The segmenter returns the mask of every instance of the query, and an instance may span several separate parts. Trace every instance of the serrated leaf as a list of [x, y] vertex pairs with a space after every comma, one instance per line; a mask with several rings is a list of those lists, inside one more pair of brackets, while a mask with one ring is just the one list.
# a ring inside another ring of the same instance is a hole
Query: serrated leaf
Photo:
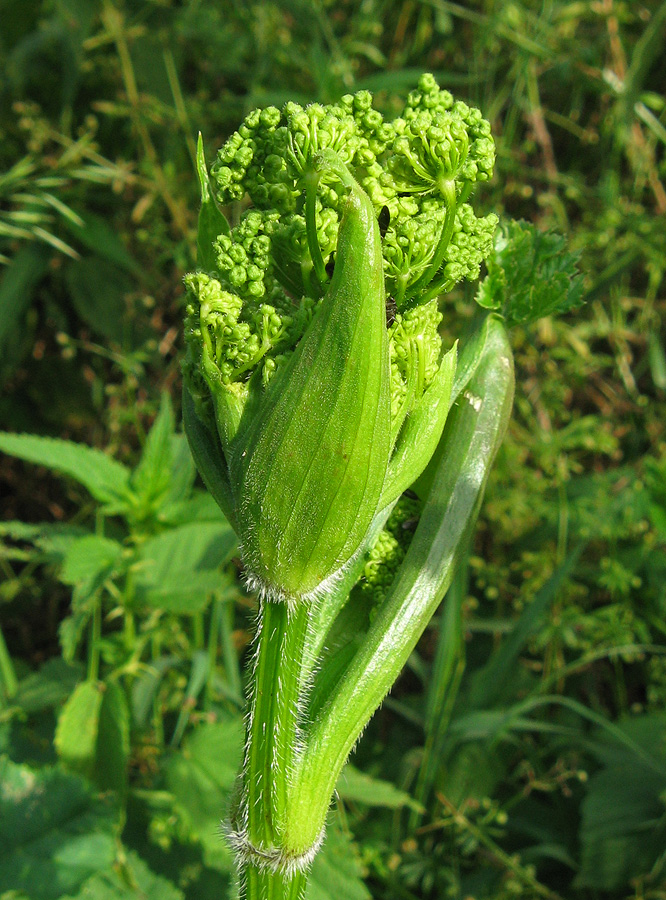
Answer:
[[175, 422], [170, 399], [167, 393], [163, 391], [159, 412], [148, 435], [139, 464], [133, 474], [131, 482], [139, 504], [145, 508], [155, 504], [167, 491], [172, 480], [173, 450], [172, 440], [175, 428]]
[[63, 707], [59, 716], [55, 737], [55, 745], [58, 755], [69, 769], [91, 778], [94, 767], [98, 735], [100, 713], [103, 699], [102, 686], [97, 682], [86, 681], [78, 685]]
[[211, 522], [222, 523], [227, 521], [222, 511], [211, 494], [207, 491], [196, 491], [189, 499], [171, 504], [162, 508], [160, 512], [160, 521], [166, 523], [177, 526], [199, 522]]
[[130, 748], [130, 715], [125, 695], [121, 686], [115, 682], [106, 682], [99, 718], [93, 777], [100, 790], [111, 790], [116, 792], [122, 802], [127, 791], [128, 763]]
[[222, 722], [200, 725], [184, 742], [181, 751], [170, 756], [166, 762], [165, 773], [168, 789], [174, 795], [176, 812], [194, 836], [199, 839], [204, 849], [204, 857], [208, 865], [226, 872], [233, 868], [232, 855], [221, 836], [221, 824], [228, 811], [229, 800], [242, 759], [244, 736], [244, 726], [241, 718]]
[[344, 769], [337, 784], [336, 791], [343, 800], [352, 801], [369, 806], [393, 809], [408, 807], [417, 810], [421, 809], [420, 805], [407, 793], [398, 789], [390, 782], [372, 777], [347, 764]]
[[132, 850], [123, 855], [122, 864], [115, 866], [107, 871], [96, 874], [83, 885], [79, 893], [62, 898], [62, 900], [151, 900], [155, 898], [162, 900], [183, 900], [184, 894], [173, 883], [151, 871], [145, 862]]
[[148, 604], [174, 612], [191, 613], [199, 611], [205, 607], [212, 592], [223, 587], [224, 583], [220, 568], [236, 550], [236, 536], [227, 522], [195, 522], [168, 531], [146, 541], [141, 550], [136, 579], [137, 598]]
[[14, 703], [27, 713], [33, 713], [57, 707], [66, 700], [81, 679], [82, 671], [80, 666], [69, 664], [59, 657], [46, 661], [39, 671], [28, 675], [19, 682], [17, 694], [14, 699]]
[[[174, 434], [171, 439], [172, 451], [172, 466], [169, 487], [166, 502], [170, 504], [185, 502], [190, 498], [196, 477], [196, 469], [185, 434]], [[163, 514], [163, 507], [160, 511], [160, 518]]]
[[97, 585], [111, 573], [122, 555], [122, 545], [111, 539], [98, 535], [87, 535], [71, 543], [64, 557], [60, 578], [63, 583], [71, 585], [84, 584]]
[[46, 467], [72, 478], [87, 488], [94, 498], [115, 508], [124, 508], [127, 498], [130, 473], [128, 469], [99, 450], [69, 441], [26, 434], [14, 434], [0, 431], [0, 450], [29, 462]]
[[605, 891], [614, 891], [627, 885], [631, 880], [652, 869], [663, 854], [666, 837], [666, 716], [662, 714], [647, 714], [619, 723], [619, 727], [644, 752], [640, 755], [631, 746], [601, 738], [593, 747], [593, 752], [604, 762], [603, 767], [590, 778], [585, 799], [582, 805], [582, 819], [580, 828], [581, 864], [575, 885]]
[[23, 891], [33, 900], [59, 900], [65, 894], [77, 891], [84, 882], [97, 872], [110, 869], [115, 856], [116, 813], [111, 804], [96, 798], [81, 778], [58, 768], [35, 771], [15, 764], [5, 757], [0, 757], [0, 894], [5, 891]]
[[43, 555], [43, 562], [61, 563], [69, 547], [78, 539], [90, 533], [82, 527], [58, 523], [47, 523], [31, 524], [18, 521], [0, 522], [0, 537], [5, 537], [13, 541], [22, 542], [31, 542]]
[[577, 268], [578, 254], [567, 251], [565, 237], [554, 233], [544, 233], [528, 222], [511, 220], [503, 223], [496, 233], [494, 253], [487, 260], [488, 275], [480, 284], [476, 299], [480, 306], [500, 312], [508, 325], [531, 323], [545, 316], [561, 315], [580, 306], [583, 301], [583, 284]]

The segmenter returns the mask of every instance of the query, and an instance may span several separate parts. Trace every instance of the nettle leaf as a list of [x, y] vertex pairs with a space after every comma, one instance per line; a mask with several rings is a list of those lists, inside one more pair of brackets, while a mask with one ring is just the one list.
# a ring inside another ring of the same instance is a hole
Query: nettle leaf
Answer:
[[192, 614], [205, 608], [211, 593], [225, 586], [220, 567], [230, 559], [236, 549], [236, 536], [228, 522], [194, 522], [170, 530], [146, 541], [141, 549], [136, 577], [136, 587], [137, 599], [155, 607], [175, 612]]
[[38, 465], [44, 466], [72, 478], [84, 486], [94, 498], [103, 503], [111, 505], [115, 509], [124, 509], [127, 501], [130, 472], [125, 466], [98, 450], [84, 445], [64, 440], [25, 434], [17, 434], [0, 432], [0, 451]]
[[580, 833], [581, 847], [581, 864], [575, 885], [603, 891], [616, 890], [628, 885], [631, 880], [652, 869], [662, 856], [666, 841], [666, 714], [647, 714], [622, 722], [619, 726], [628, 738], [627, 744], [601, 737], [592, 747], [593, 753], [603, 762], [602, 768], [591, 776], [582, 809]]
[[[30, 558], [34, 561], [58, 565], [62, 564], [66, 552], [74, 542], [90, 533], [86, 528], [62, 523], [47, 523], [31, 524], [13, 520], [0, 523], [0, 538], [4, 539], [0, 545], [0, 552], [4, 558]], [[28, 543], [34, 545], [30, 551], [13, 547], [14, 543]]]
[[127, 790], [128, 764], [130, 750], [130, 714], [125, 694], [121, 686], [116, 682], [106, 682], [99, 719], [94, 774], [94, 781], [101, 790], [115, 791], [119, 798], [123, 801]]
[[32, 672], [19, 682], [17, 693], [13, 701], [24, 712], [30, 714], [57, 707], [66, 700], [75, 688], [82, 676], [81, 666], [69, 664], [59, 657], [55, 657], [45, 662], [37, 672]]
[[172, 476], [173, 454], [172, 440], [175, 429], [175, 421], [169, 396], [165, 391], [161, 398], [160, 409], [148, 435], [139, 464], [133, 474], [131, 480], [139, 504], [149, 507], [168, 491]]
[[121, 544], [111, 539], [98, 535], [91, 534], [80, 538], [70, 544], [64, 556], [60, 579], [63, 583], [71, 585], [84, 584], [89, 585], [89, 591], [101, 584], [111, 573], [121, 557], [123, 548]]
[[93, 794], [86, 782], [78, 776], [58, 768], [35, 770], [15, 764], [5, 757], [0, 757], [0, 893], [12, 891], [25, 893], [33, 900], [59, 900], [65, 894], [78, 891], [83, 883], [97, 872], [109, 870], [114, 862], [117, 815], [112, 805]]
[[500, 313], [508, 325], [532, 323], [545, 316], [561, 315], [583, 304], [583, 283], [577, 265], [579, 255], [566, 250], [566, 239], [559, 234], [542, 232], [532, 224], [522, 221], [510, 220], [502, 223], [496, 234], [494, 252], [487, 260], [488, 275], [480, 284], [476, 299], [480, 306]]
[[98, 682], [90, 682], [86, 681], [78, 685], [64, 706], [59, 717], [55, 737], [55, 746], [59, 756], [70, 769], [91, 778], [93, 771], [98, 734], [99, 720], [103, 697], [101, 686]]
[[342, 773], [336, 787], [336, 792], [343, 800], [357, 802], [369, 806], [396, 809], [404, 807], [421, 810], [421, 806], [411, 798], [409, 794], [396, 788], [392, 783], [381, 779], [374, 778], [360, 771], [348, 763]]
[[175, 799], [174, 807], [181, 820], [193, 836], [199, 840], [204, 850], [204, 859], [208, 865], [226, 872], [233, 868], [233, 858], [221, 835], [221, 823], [228, 812], [229, 800], [242, 759], [244, 736], [243, 720], [239, 717], [228, 721], [199, 725], [183, 743], [182, 750], [172, 755], [166, 762], [165, 771], [167, 786]]
[[61, 898], [61, 900], [148, 900], [148, 898], [159, 898], [159, 900], [183, 900], [185, 894], [173, 884], [163, 877], [152, 872], [143, 860], [133, 851], [124, 852], [122, 863], [106, 871], [98, 873], [85, 882], [79, 893]]
[[130, 726], [128, 705], [122, 688], [114, 682], [87, 682], [78, 685], [63, 707], [58, 720], [55, 738], [55, 744], [58, 754], [67, 767], [93, 781], [102, 790], [114, 790], [122, 799], [127, 788], [127, 764], [130, 748]]

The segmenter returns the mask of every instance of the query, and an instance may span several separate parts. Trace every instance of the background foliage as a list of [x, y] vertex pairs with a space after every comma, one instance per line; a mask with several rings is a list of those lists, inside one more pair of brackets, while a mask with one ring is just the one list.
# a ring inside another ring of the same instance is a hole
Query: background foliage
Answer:
[[[490, 118], [499, 145], [498, 173], [481, 198], [488, 209], [559, 231], [581, 259], [586, 306], [564, 318], [521, 327], [518, 298], [513, 332], [518, 382], [513, 423], [494, 472], [468, 564], [342, 777], [323, 854], [314, 869], [309, 898], [666, 898], [666, 299], [665, 288], [666, 3], [613, 0], [470, 0], [308, 0], [200, 2], [167, 0], [2, 0], [0, 65], [0, 425], [33, 436], [0, 438], [0, 839], [0, 896], [3, 900], [217, 898], [232, 890], [231, 862], [219, 829], [242, 744], [243, 666], [251, 637], [254, 600], [240, 590], [233, 534], [199, 485], [178, 423], [183, 275], [194, 263], [198, 190], [193, 165], [198, 128], [210, 153], [256, 104], [334, 100], [347, 90], [367, 88], [391, 111], [424, 69]], [[447, 300], [446, 326], [453, 333], [469, 315], [471, 295], [460, 289]]]

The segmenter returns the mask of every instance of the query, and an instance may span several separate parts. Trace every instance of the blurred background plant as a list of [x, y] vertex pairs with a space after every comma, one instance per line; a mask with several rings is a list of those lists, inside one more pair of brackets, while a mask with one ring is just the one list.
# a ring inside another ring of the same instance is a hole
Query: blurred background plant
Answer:
[[[3, 0], [0, 41], [0, 426], [39, 437], [2, 439], [0, 465], [0, 898], [218, 898], [230, 890], [230, 862], [219, 829], [241, 749], [242, 667], [252, 630], [253, 599], [241, 593], [229, 528], [200, 489], [178, 427], [183, 274], [194, 265], [198, 190], [193, 165], [197, 129], [212, 152], [255, 104], [336, 100], [345, 91], [367, 88], [391, 112], [423, 71], [484, 111], [498, 140], [498, 174], [482, 195], [485, 207], [565, 234], [569, 249], [580, 253], [586, 306], [565, 318], [512, 329], [518, 387], [511, 431], [496, 465], [469, 560], [393, 693], [371, 725], [341, 783], [325, 853], [317, 863], [310, 898], [666, 898], [666, 294], [666, 154], [666, 2], [538, 0], [448, 2], [444, 0], [282, 0], [278, 2], [188, 0]], [[470, 313], [472, 294], [461, 287], [448, 299], [444, 325], [453, 335]]]

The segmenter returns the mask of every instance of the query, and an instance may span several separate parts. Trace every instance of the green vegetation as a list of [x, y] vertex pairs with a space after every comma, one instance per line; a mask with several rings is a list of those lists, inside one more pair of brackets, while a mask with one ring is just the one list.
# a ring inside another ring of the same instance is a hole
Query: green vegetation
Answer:
[[[307, 898], [658, 898], [666, 895], [665, 617], [666, 609], [666, 358], [664, 332], [666, 86], [662, 60], [666, 3], [375, 1], [359, 4], [290, 0], [222, 4], [94, 0], [5, 0], [0, 43], [0, 369], [0, 898], [233, 898], [233, 859], [219, 824], [238, 805], [232, 791], [242, 758], [247, 671], [259, 600], [244, 588], [225, 482], [209, 474], [203, 491], [180, 424], [181, 412], [219, 442], [233, 434], [203, 378], [181, 411], [181, 358], [191, 383], [205, 353], [242, 405], [270, 390], [328, 293], [346, 193], [325, 168], [310, 194], [299, 185], [313, 155], [333, 148], [374, 207], [389, 305], [390, 441], [419, 390], [427, 397], [446, 351], [459, 341], [452, 407], [435, 460], [397, 505], [360, 563], [350, 601], [318, 621], [306, 658], [315, 659], [307, 710], [319, 747], [327, 747], [326, 715], [358, 717], [353, 677], [377, 649], [400, 600], [394, 588], [429, 557], [425, 533], [446, 541], [442, 500], [457, 489], [462, 444], [474, 431], [464, 393], [490, 398], [482, 409], [499, 408], [497, 360], [507, 326], [517, 372], [514, 413], [486, 487], [476, 530], [456, 543], [456, 570], [441, 608], [424, 609], [403, 673], [338, 779], [325, 842], [311, 870]], [[415, 150], [414, 135], [430, 128], [452, 140], [446, 155]], [[402, 665], [397, 656], [366, 700], [366, 720]], [[439, 196], [442, 171], [456, 171], [455, 209]], [[319, 780], [303, 804], [327, 804], [330, 785]], [[485, 123], [490, 123], [497, 157], [491, 179], [492, 155]], [[415, 349], [428, 334], [416, 380]], [[284, 137], [286, 153], [269, 153]]]

